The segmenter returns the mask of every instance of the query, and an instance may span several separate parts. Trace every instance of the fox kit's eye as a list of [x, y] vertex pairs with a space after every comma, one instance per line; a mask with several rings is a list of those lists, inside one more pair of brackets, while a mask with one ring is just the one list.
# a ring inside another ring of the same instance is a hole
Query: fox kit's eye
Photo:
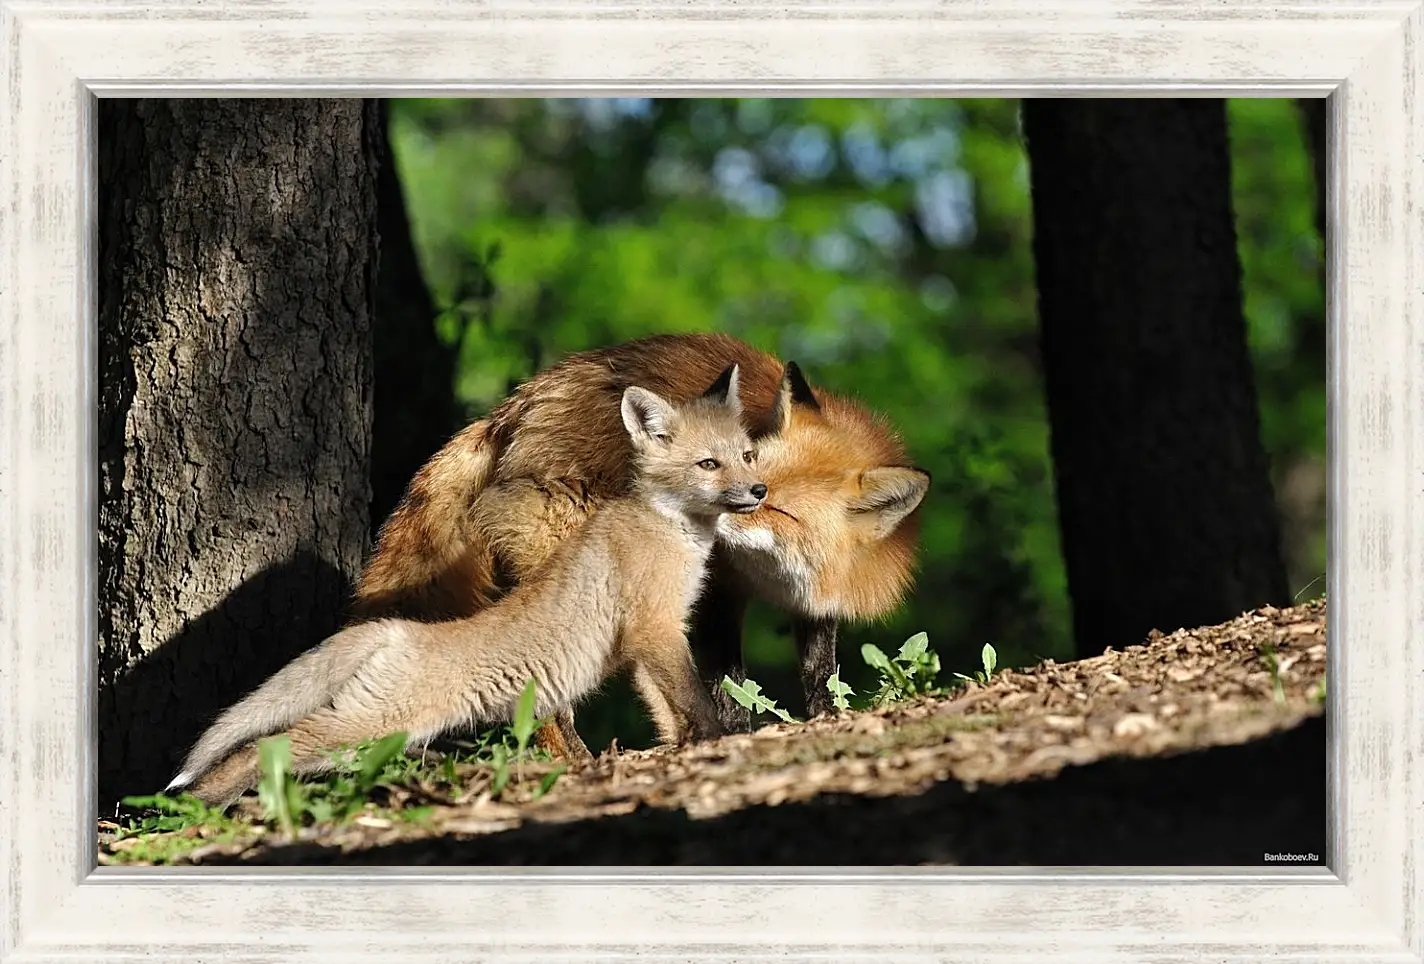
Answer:
[[753, 451], [749, 450], [742, 453], [742, 456], [744, 463], [749, 465], [753, 463], [755, 456]]
[[714, 459], [708, 458], [697, 463], [698, 467], [708, 471], [713, 471], [720, 467], [720, 463]]

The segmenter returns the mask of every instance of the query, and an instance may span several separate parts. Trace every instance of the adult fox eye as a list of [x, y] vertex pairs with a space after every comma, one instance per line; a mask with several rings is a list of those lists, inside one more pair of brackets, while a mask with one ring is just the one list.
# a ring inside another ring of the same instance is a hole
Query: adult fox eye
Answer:
[[750, 451], [746, 451], [742, 455], [744, 462], [749, 465], [754, 461], [754, 452]]
[[708, 459], [701, 460], [697, 465], [701, 468], [710, 471], [714, 470], [720, 467], [719, 463], [714, 459]]

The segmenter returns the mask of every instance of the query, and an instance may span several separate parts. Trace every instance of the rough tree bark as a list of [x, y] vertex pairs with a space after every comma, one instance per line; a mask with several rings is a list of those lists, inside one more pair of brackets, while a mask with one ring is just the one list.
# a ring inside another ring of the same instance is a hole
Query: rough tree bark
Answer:
[[372, 366], [369, 330], [377, 242], [375, 112], [369, 101], [253, 100], [101, 100], [99, 107], [100, 419], [98, 714], [100, 803], [161, 788], [191, 741], [216, 712], [336, 626], [366, 545]]
[[1252, 607], [1286, 603], [1287, 586], [1267, 459], [1260, 440], [1258, 407], [1242, 309], [1241, 274], [1232, 219], [1225, 107], [1221, 100], [1025, 100], [1023, 116], [1030, 161], [1042, 348], [1061, 530], [1079, 654], [1140, 642], [1150, 630], [1221, 623]]
[[399, 500], [407, 483], [426, 460], [438, 450], [458, 427], [460, 414], [454, 394], [455, 350], [439, 341], [434, 324], [436, 313], [412, 243], [401, 183], [391, 152], [388, 128], [389, 102], [378, 101], [380, 169], [377, 179], [377, 213], [380, 242], [380, 262], [376, 280], [374, 325], [375, 399], [372, 432], [372, 495], [370, 510], [372, 529], [378, 528]]

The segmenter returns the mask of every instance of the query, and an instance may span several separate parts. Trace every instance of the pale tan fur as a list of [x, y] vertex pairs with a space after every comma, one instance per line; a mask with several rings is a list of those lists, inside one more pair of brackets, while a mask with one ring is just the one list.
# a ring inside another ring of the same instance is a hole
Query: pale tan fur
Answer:
[[[386, 617], [349, 626], [298, 659], [226, 713], [200, 739], [172, 784], [211, 802], [227, 802], [257, 781], [256, 739], [284, 729], [291, 740], [295, 772], [310, 773], [329, 767], [331, 750], [402, 730], [416, 746], [445, 731], [484, 722], [508, 721], [527, 679], [535, 679], [538, 715], [566, 712], [613, 673], [628, 668], [664, 742], [706, 738], [721, 731], [715, 711], [696, 673], [686, 634], [689, 612], [701, 589], [719, 518], [730, 512], [753, 512], [764, 497], [748, 435], [740, 421], [737, 369], [732, 366], [704, 397], [675, 406], [640, 388], [627, 388], [620, 413], [633, 448], [634, 477], [627, 494], [608, 500], [520, 575], [524, 580], [498, 602], [469, 617], [437, 623]], [[502, 498], [528, 497], [517, 486], [504, 490]]]

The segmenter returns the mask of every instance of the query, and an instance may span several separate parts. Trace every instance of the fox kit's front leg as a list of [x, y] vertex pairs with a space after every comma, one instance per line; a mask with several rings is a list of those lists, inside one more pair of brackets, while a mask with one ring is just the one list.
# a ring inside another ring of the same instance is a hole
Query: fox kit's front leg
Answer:
[[725, 732], [709, 694], [698, 674], [687, 637], [681, 626], [654, 624], [637, 628], [627, 646], [627, 661], [632, 665], [634, 685], [652, 715], [661, 743], [677, 743], [716, 738]]

